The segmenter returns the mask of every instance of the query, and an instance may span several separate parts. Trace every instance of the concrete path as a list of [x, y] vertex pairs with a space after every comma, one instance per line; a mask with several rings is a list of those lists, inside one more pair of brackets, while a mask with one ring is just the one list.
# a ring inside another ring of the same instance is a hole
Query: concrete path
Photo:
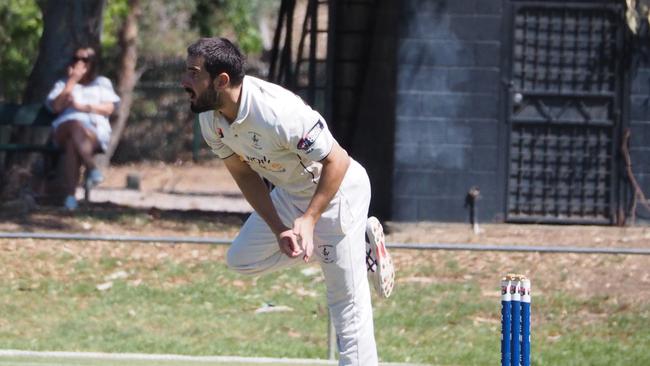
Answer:
[[[128, 189], [97, 187], [91, 191], [90, 202], [102, 203], [107, 202], [119, 205], [140, 208], [157, 208], [163, 210], [175, 209], [178, 210], [194, 210], [245, 213], [252, 212], [252, 208], [240, 193], [207, 193], [177, 192], [143, 191]], [[84, 193], [82, 189], [78, 189], [75, 196], [82, 201]]]

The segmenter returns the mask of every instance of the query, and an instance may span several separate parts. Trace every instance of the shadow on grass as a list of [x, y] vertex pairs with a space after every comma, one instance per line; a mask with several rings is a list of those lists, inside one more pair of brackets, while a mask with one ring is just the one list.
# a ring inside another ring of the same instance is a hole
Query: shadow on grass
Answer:
[[128, 226], [151, 222], [172, 222], [177, 225], [189, 224], [203, 226], [218, 224], [228, 226], [240, 226], [250, 214], [241, 213], [193, 210], [164, 210], [156, 208], [138, 208], [110, 203], [95, 203], [81, 202], [79, 208], [73, 212], [66, 211], [59, 206], [43, 205], [28, 213], [19, 213], [7, 211], [0, 211], [0, 223], [14, 224], [19, 227], [21, 231], [31, 232], [42, 231], [57, 231], [70, 232], [83, 230], [84, 222], [100, 222], [111, 224]]

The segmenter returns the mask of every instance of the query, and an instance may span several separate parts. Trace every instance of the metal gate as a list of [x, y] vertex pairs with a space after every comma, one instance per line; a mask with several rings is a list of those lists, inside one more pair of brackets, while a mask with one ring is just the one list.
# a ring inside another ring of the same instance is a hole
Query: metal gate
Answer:
[[618, 4], [550, 2], [512, 2], [512, 31], [511, 76], [508, 89], [507, 115], [509, 130], [509, 149], [507, 170], [506, 219], [512, 222], [581, 223], [610, 224], [615, 221], [616, 203], [616, 161], [615, 157], [620, 126], [623, 33], [622, 10]]

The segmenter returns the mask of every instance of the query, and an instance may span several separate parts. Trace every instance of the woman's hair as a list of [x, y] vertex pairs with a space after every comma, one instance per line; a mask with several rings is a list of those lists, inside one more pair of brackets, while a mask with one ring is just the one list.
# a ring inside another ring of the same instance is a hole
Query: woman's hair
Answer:
[[89, 59], [87, 62], [88, 71], [84, 78], [85, 82], [91, 82], [99, 75], [100, 49], [99, 47], [92, 45], [81, 45], [76, 47], [71, 57], [69, 65], [75, 64], [76, 60], [76, 55], [79, 50], [89, 50]]

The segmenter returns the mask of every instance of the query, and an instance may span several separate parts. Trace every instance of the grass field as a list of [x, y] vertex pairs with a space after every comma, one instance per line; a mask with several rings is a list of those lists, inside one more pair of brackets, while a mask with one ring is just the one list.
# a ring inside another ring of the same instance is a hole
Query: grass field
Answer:
[[[150, 245], [80, 242], [0, 240], [0, 337], [0, 349], [194, 355], [198, 356], [225, 355], [311, 359], [326, 358], [327, 315], [322, 277], [319, 272], [305, 273], [301, 267], [261, 277], [242, 277], [227, 269], [223, 262], [224, 248], [193, 245]], [[399, 270], [398, 285], [393, 298], [374, 302], [378, 346], [382, 361], [442, 365], [495, 365], [499, 363], [499, 277], [505, 270], [523, 272], [533, 269], [533, 310], [532, 353], [533, 365], [650, 365], [650, 301], [593, 290], [572, 290], [574, 276], [566, 263], [597, 271], [620, 271], [637, 264], [625, 256], [569, 256], [450, 252], [420, 253], [402, 251], [395, 254]], [[127, 363], [77, 363], [74, 359], [53, 361], [40, 358], [13, 358], [0, 356], [0, 365], [121, 365]], [[255, 313], [268, 305], [288, 307], [290, 311]], [[541, 273], [540, 261], [549, 264], [546, 275]], [[148, 365], [178, 365], [173, 363], [142, 363]]]

